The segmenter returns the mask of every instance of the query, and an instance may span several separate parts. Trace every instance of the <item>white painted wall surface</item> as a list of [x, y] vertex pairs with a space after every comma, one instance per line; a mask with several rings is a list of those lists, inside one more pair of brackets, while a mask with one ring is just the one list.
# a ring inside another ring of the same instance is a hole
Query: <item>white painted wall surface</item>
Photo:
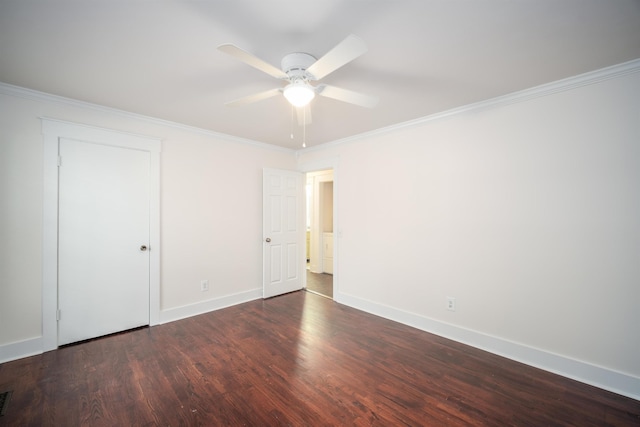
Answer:
[[[300, 170], [315, 170], [339, 163], [336, 179], [336, 214], [337, 300], [582, 380], [640, 399], [640, 309], [640, 190], [640, 72], [603, 80], [594, 79], [590, 84], [513, 103], [501, 103], [346, 142], [299, 152]], [[296, 168], [294, 153], [227, 141], [218, 136], [133, 117], [104, 109], [12, 95], [0, 89], [0, 268], [0, 324], [11, 326], [0, 329], [0, 361], [38, 351], [41, 332], [42, 146], [39, 115], [162, 138], [161, 189], [162, 268], [161, 273], [161, 322], [258, 297], [261, 279], [261, 168]], [[456, 312], [445, 310], [445, 297], [456, 297]], [[203, 294], [198, 286], [201, 279], [209, 279], [211, 289]]]
[[[71, 102], [61, 102], [55, 98], [5, 87], [0, 89], [0, 201], [0, 325], [0, 362], [38, 351], [42, 330], [42, 277], [43, 143], [40, 116], [154, 137], [162, 138], [161, 169], [161, 322], [191, 315], [249, 299], [259, 298], [262, 290], [262, 167], [296, 169], [294, 152], [271, 148], [262, 144], [239, 143], [215, 134], [168, 124], [103, 108]], [[200, 291], [200, 280], [209, 279], [209, 292]]]
[[0, 94], [0, 291], [2, 295], [0, 302], [0, 345], [41, 336], [42, 226], [43, 187], [42, 183], [43, 169], [43, 147], [40, 121], [37, 116], [24, 114], [26, 108], [25, 101]]
[[[527, 361], [542, 366], [557, 355], [562, 357], [545, 367], [576, 378], [623, 373], [618, 385], [607, 384], [608, 378], [589, 380], [640, 398], [640, 311], [637, 306], [640, 299], [640, 72], [515, 103], [490, 106], [301, 153], [300, 166], [339, 157], [338, 195], [340, 288], [337, 300], [501, 353]], [[446, 296], [456, 297], [456, 311], [446, 311]], [[567, 370], [560, 366], [567, 361], [579, 362]], [[586, 366], [595, 371], [581, 376], [580, 370]]]

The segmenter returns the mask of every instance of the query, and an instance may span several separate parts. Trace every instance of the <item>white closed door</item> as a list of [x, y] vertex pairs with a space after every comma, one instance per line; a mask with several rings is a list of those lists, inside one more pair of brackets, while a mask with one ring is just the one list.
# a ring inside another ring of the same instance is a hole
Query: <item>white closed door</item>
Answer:
[[303, 201], [304, 201], [303, 174], [298, 172], [272, 169], [264, 169], [263, 176], [263, 299], [302, 289], [305, 258], [305, 233]]
[[149, 324], [149, 250], [150, 202], [150, 152], [60, 138], [59, 196], [58, 299], [58, 344], [63, 345]]

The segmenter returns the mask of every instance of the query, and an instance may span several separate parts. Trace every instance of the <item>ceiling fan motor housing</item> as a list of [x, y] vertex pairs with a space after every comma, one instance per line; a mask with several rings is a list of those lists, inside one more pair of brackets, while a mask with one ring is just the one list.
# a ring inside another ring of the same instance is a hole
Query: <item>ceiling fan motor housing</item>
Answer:
[[281, 68], [289, 77], [290, 81], [301, 80], [316, 80], [314, 76], [306, 72], [307, 69], [316, 62], [316, 58], [309, 54], [305, 53], [290, 53], [283, 58], [281, 62]]

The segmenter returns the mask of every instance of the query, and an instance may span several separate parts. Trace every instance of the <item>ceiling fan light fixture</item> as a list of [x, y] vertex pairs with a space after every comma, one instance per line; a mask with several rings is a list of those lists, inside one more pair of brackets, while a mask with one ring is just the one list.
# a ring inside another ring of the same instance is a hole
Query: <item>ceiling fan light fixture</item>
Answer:
[[313, 88], [308, 84], [304, 82], [295, 82], [288, 85], [284, 88], [283, 95], [293, 106], [298, 107], [302, 107], [307, 105], [315, 96], [315, 92]]

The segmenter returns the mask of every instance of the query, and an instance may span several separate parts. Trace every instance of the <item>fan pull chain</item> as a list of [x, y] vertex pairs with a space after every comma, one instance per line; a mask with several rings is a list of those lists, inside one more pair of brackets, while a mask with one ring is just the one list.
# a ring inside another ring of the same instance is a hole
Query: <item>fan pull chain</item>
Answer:
[[306, 107], [302, 107], [303, 109], [303, 140], [302, 147], [305, 148], [306, 148], [306, 125], [307, 127], [306, 118]]
[[290, 137], [293, 141], [294, 137], [293, 130], [294, 126], [293, 122], [294, 118], [294, 108], [292, 104], [291, 109], [291, 113], [290, 130]]

